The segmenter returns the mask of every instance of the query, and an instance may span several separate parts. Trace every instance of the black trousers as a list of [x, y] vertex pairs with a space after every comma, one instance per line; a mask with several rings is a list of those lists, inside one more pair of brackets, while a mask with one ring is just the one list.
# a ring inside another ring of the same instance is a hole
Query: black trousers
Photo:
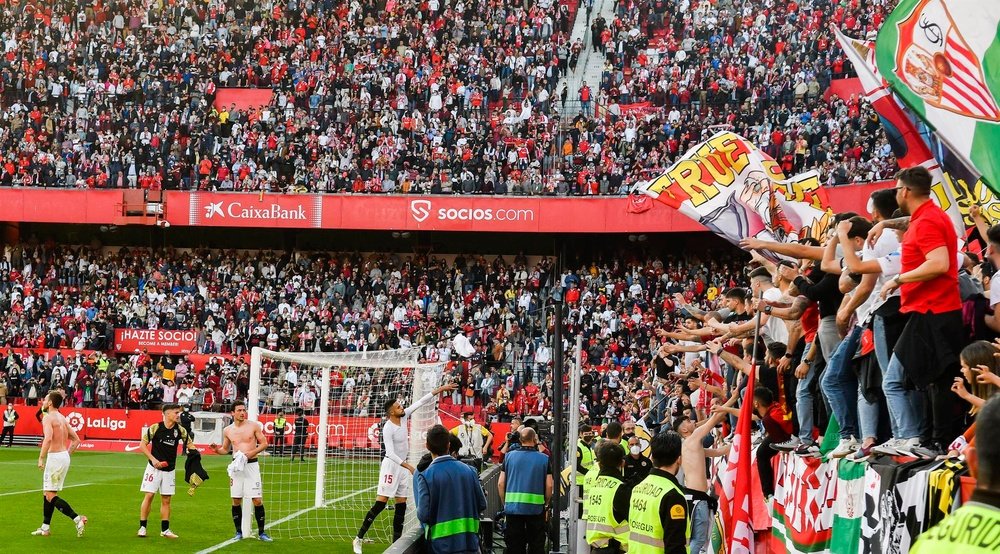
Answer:
[[771, 439], [767, 436], [760, 444], [757, 451], [757, 465], [761, 483], [762, 493], [766, 497], [774, 494], [774, 473], [771, 461], [773, 457], [779, 453], [770, 447], [772, 443]]
[[546, 531], [546, 522], [543, 514], [535, 515], [508, 515], [506, 517], [506, 527], [504, 535], [506, 545], [505, 554], [543, 554], [545, 549]]
[[274, 433], [274, 450], [277, 456], [283, 456], [285, 448], [285, 440], [284, 433]]
[[297, 450], [300, 456], [300, 459], [304, 459], [305, 453], [305, 444], [304, 440], [302, 441], [294, 440], [290, 456], [293, 459], [296, 455]]
[[0, 432], [0, 444], [1, 446], [5, 437], [6, 437], [8, 441], [8, 446], [12, 446], [12, 442], [14, 437], [14, 426], [4, 426], [2, 432]]

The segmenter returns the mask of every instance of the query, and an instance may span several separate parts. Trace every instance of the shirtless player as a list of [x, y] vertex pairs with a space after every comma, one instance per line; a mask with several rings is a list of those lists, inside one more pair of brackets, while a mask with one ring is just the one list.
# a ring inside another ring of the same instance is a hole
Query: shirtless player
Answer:
[[265, 532], [265, 511], [262, 499], [262, 485], [257, 456], [267, 448], [267, 440], [258, 422], [247, 421], [248, 413], [245, 401], [235, 401], [233, 409], [234, 422], [225, 428], [223, 433], [224, 439], [222, 446], [213, 444], [209, 447], [219, 454], [242, 452], [246, 457], [246, 463], [242, 470], [231, 476], [230, 481], [232, 504], [232, 516], [236, 531], [235, 540], [242, 540], [242, 499], [247, 493], [251, 496], [254, 507], [254, 514], [258, 527], [258, 538], [265, 542], [272, 542], [272, 538]]
[[70, 466], [70, 454], [78, 448], [80, 440], [76, 432], [71, 428], [63, 415], [58, 412], [58, 408], [62, 405], [63, 397], [58, 391], [52, 391], [44, 398], [41, 410], [44, 415], [42, 420], [44, 436], [38, 463], [39, 469], [44, 469], [43, 486], [44, 497], [43, 512], [43, 522], [40, 528], [30, 534], [37, 536], [49, 536], [51, 517], [56, 509], [74, 521], [78, 537], [82, 537], [87, 523], [86, 516], [78, 515], [67, 502], [57, 495], [62, 488]]

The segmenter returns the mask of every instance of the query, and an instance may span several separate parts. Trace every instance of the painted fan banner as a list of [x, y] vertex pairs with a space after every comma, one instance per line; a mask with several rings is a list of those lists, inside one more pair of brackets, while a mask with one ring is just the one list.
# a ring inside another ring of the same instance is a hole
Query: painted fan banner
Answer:
[[638, 190], [673, 208], [734, 244], [745, 238], [782, 242], [788, 242], [807, 237], [821, 238], [825, 234], [833, 215], [827, 197], [816, 172], [810, 172], [786, 179], [776, 162], [744, 138], [729, 131], [720, 131], [707, 140], [695, 146], [664, 172], [653, 180], [637, 185]]

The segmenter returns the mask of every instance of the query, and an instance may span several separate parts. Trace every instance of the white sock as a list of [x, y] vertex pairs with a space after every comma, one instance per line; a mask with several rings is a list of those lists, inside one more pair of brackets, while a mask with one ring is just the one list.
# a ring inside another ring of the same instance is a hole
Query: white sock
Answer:
[[75, 517], [73, 521], [76, 523], [80, 523], [82, 519], [82, 516], [78, 515], [79, 516]]
[[49, 524], [44, 524], [44, 522], [41, 526], [41, 529], [47, 531], [48, 531], [50, 527]]

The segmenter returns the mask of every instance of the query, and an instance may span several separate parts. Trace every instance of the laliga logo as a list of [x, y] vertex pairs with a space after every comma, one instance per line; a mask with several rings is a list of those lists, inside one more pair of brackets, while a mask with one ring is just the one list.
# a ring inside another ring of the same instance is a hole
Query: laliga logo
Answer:
[[225, 217], [222, 207], [222, 201], [214, 203], [209, 203], [205, 208], [206, 212], [205, 219], [212, 219], [216, 214], [220, 217]]
[[82, 430], [85, 424], [85, 418], [80, 413], [76, 412], [72, 412], [67, 415], [66, 419], [69, 426], [74, 432], [78, 432]]
[[429, 217], [432, 204], [430, 200], [413, 200], [410, 204], [411, 213], [416, 221], [420, 223], [424, 221]]
[[96, 418], [86, 418], [78, 412], [71, 412], [66, 417], [68, 425], [76, 432], [80, 431], [86, 426], [97, 429], [107, 429], [113, 431], [124, 429], [127, 427], [127, 421], [123, 419], [114, 419], [110, 417]]

